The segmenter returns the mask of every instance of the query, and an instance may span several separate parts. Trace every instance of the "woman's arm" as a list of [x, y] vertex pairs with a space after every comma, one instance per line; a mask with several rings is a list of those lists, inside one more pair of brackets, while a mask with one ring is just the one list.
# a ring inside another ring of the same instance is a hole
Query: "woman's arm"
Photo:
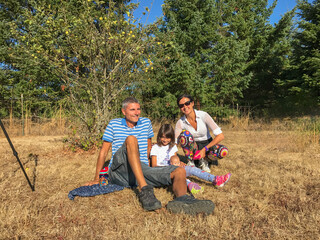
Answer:
[[224, 138], [224, 134], [222, 133], [218, 134], [220, 135], [215, 136], [215, 138], [213, 138], [213, 139], [207, 146], [208, 150], [211, 146], [212, 147], [217, 144], [221, 142]]
[[[207, 113], [205, 113], [203, 119], [204, 123], [205, 121], [206, 126], [210, 128], [215, 136], [211, 142], [206, 146], [208, 150], [211, 146], [212, 147], [220, 142], [224, 139], [224, 135], [221, 130], [219, 126], [215, 123], [211, 116]], [[204, 158], [206, 155], [206, 150], [207, 149], [203, 148], [199, 151], [199, 153], [194, 156], [197, 158]]]
[[215, 136], [217, 136], [222, 133], [221, 128], [219, 127], [208, 113], [204, 112], [204, 117], [203, 115], [202, 119], [206, 125], [208, 129], [208, 126], [212, 131]]
[[[208, 149], [213, 146], [217, 144], [223, 140], [224, 138], [224, 137], [223, 133], [220, 134], [214, 137], [213, 140], [206, 146], [207, 148]], [[199, 153], [195, 155], [195, 158], [203, 158], [206, 156], [206, 150], [207, 149], [203, 148], [199, 151]], [[200, 157], [199, 156], [200, 154]]]

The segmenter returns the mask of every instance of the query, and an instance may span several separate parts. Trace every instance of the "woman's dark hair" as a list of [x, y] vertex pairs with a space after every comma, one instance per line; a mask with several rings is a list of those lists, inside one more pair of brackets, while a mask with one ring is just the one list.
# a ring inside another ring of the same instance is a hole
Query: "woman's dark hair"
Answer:
[[160, 128], [158, 132], [157, 139], [157, 144], [158, 146], [162, 146], [161, 140], [161, 136], [162, 137], [170, 138], [171, 142], [170, 140], [169, 148], [172, 148], [175, 144], [174, 134], [174, 130], [172, 126], [169, 124], [163, 124]]
[[188, 98], [192, 103], [194, 101], [192, 97], [193, 96], [191, 96], [188, 94], [184, 94], [180, 95], [177, 99], [177, 104], [179, 107], [179, 103], [182, 98]]

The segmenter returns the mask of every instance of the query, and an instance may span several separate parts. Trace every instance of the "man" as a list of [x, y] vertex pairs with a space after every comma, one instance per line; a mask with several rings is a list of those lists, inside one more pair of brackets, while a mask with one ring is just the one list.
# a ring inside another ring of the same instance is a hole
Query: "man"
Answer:
[[151, 139], [154, 135], [151, 122], [148, 118], [140, 117], [141, 110], [139, 102], [134, 97], [129, 97], [122, 102], [122, 111], [124, 118], [113, 119], [109, 123], [102, 138], [104, 141], [98, 157], [96, 168], [96, 172], [94, 180], [85, 185], [91, 185], [99, 183], [99, 172], [103, 167], [106, 157], [112, 145], [112, 156], [109, 166], [109, 182], [115, 184], [127, 187], [137, 186], [140, 191], [138, 196], [143, 208], [150, 211], [161, 208], [161, 203], [154, 195], [153, 187], [160, 187], [172, 184], [174, 193], [176, 198], [167, 204], [167, 209], [175, 213], [180, 212], [191, 214], [203, 213], [208, 214], [212, 213], [214, 208], [213, 202], [209, 200], [196, 200], [193, 196], [187, 195], [186, 174], [184, 168], [173, 166], [154, 168], [149, 167], [148, 154], [151, 147]]

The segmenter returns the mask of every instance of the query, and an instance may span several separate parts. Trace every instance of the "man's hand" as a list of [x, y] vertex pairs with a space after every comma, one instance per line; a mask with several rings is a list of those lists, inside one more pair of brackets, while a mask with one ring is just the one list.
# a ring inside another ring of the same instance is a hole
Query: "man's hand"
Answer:
[[89, 186], [97, 184], [99, 184], [99, 179], [97, 180], [95, 180], [85, 183], [84, 186]]

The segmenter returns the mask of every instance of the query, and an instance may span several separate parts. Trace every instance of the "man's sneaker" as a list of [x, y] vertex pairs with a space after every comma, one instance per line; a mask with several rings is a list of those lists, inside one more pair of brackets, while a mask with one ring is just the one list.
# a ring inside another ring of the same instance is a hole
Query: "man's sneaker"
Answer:
[[167, 207], [167, 209], [173, 213], [183, 213], [191, 215], [195, 215], [201, 213], [207, 215], [211, 214], [214, 210], [215, 205], [214, 204], [211, 200], [200, 200], [196, 199], [192, 196], [187, 194], [176, 198], [172, 201], [168, 202]]
[[202, 193], [204, 190], [204, 188], [200, 186], [196, 183], [192, 182], [190, 182], [187, 186], [189, 190], [192, 194]]
[[214, 187], [223, 187], [229, 180], [231, 176], [231, 173], [228, 173], [228, 174], [220, 176], [216, 176], [213, 182]]
[[200, 159], [199, 163], [199, 167], [204, 171], [210, 173], [211, 173], [211, 170], [210, 170], [208, 162], [204, 159], [202, 159], [204, 158]]
[[195, 164], [193, 160], [189, 160], [191, 161], [188, 161], [187, 166], [195, 167]]
[[149, 185], [147, 185], [142, 188], [140, 194], [139, 192], [138, 196], [143, 208], [146, 210], [151, 211], [161, 208], [161, 202], [155, 197], [153, 187]]

